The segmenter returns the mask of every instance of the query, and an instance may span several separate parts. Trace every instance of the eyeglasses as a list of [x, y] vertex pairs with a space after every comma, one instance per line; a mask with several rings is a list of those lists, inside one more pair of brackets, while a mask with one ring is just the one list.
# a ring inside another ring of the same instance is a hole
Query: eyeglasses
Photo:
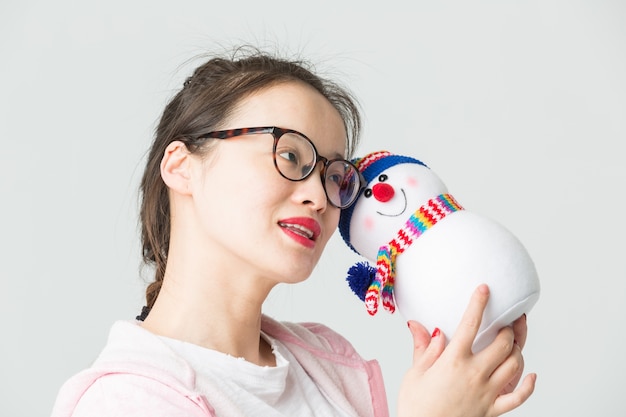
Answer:
[[340, 209], [349, 207], [357, 198], [365, 181], [355, 165], [344, 159], [328, 159], [319, 155], [312, 141], [303, 134], [294, 130], [275, 127], [254, 127], [215, 131], [197, 137], [196, 140], [211, 138], [220, 139], [226, 139], [244, 135], [259, 134], [270, 134], [274, 137], [273, 150], [274, 166], [282, 177], [292, 181], [301, 181], [309, 177], [314, 171], [319, 161], [324, 163], [320, 175], [327, 198], [331, 205]]

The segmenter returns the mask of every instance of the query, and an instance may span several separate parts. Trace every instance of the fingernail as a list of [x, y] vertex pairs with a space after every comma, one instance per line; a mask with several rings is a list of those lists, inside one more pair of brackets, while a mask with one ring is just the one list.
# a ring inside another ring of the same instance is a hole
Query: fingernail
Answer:
[[441, 332], [439, 328], [437, 327], [436, 327], [433, 332], [431, 338], [434, 338], [440, 335]]

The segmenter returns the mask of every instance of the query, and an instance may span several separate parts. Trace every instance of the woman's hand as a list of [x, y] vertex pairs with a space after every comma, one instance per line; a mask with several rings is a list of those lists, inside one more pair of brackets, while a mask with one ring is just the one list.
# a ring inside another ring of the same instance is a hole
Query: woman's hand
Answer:
[[485, 285], [481, 285], [475, 291], [454, 336], [446, 348], [444, 334], [430, 336], [424, 327], [413, 320], [408, 323], [414, 339], [413, 364], [405, 376], [399, 393], [398, 412], [399, 417], [419, 416], [440, 417], [495, 417], [514, 409], [526, 401], [534, 390], [536, 375], [532, 374], [526, 376], [519, 388], [515, 389], [522, 374], [524, 365], [521, 350], [526, 338], [526, 324], [525, 317], [520, 318], [510, 327], [503, 328], [493, 342], [480, 352], [474, 354], [471, 348], [480, 326], [483, 313], [489, 297], [489, 288]]
[[[522, 350], [525, 344], [527, 335], [527, 318], [525, 314], [512, 323], [512, 327], [514, 335], [514, 342], [518, 345], [520, 350]], [[519, 370], [519, 371], [507, 385], [503, 388], [502, 394], [513, 392], [515, 388], [519, 382], [523, 373], [523, 365]]]

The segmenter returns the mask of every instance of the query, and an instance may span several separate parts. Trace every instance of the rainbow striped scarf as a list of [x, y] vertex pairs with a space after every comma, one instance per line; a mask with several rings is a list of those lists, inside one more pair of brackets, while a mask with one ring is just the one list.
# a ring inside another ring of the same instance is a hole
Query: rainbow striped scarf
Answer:
[[395, 312], [395, 304], [393, 296], [393, 292], [395, 277], [395, 261], [397, 256], [405, 251], [412, 243], [416, 239], [448, 215], [463, 209], [450, 194], [442, 194], [431, 199], [413, 213], [396, 235], [389, 243], [380, 247], [377, 255], [376, 276], [366, 292], [365, 302], [369, 315], [375, 315], [378, 309], [378, 299], [382, 299], [383, 307], [391, 313]]

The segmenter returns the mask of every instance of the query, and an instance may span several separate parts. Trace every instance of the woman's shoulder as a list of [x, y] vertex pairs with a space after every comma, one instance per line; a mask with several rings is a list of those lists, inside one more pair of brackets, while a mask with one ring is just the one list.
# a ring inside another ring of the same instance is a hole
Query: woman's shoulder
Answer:
[[346, 358], [351, 358], [357, 360], [363, 360], [353, 346], [346, 338], [331, 328], [323, 324], [314, 322], [289, 322], [276, 320], [268, 316], [264, 315], [262, 319], [262, 330], [272, 337], [286, 344], [298, 346], [314, 353], [331, 353]]
[[75, 417], [134, 416], [149, 416], [153, 417], [164, 416], [213, 416], [212, 410], [203, 397], [190, 391], [181, 392], [180, 387], [173, 385], [162, 379], [155, 379], [149, 376], [138, 373], [119, 372], [103, 373], [93, 369], [89, 369], [69, 380], [67, 385], [62, 388], [51, 417], [63, 417], [70, 416]]
[[378, 362], [374, 360], [366, 360], [361, 357], [347, 339], [326, 325], [318, 323], [298, 323], [278, 321], [267, 316], [262, 317], [262, 329], [265, 333], [279, 341], [285, 346], [315, 382], [338, 404], [344, 404], [347, 409], [354, 408], [359, 416], [388, 416], [388, 410], [382, 374]]
[[[59, 391], [52, 416], [57, 417], [69, 416], [140, 415], [149, 415], [145, 413], [133, 414], [131, 410], [111, 410], [105, 409], [113, 404], [117, 407], [133, 406], [143, 394], [147, 402], [151, 397], [154, 403], [148, 408], [142, 408], [135, 410], [166, 410], [158, 404], [164, 402], [170, 404], [181, 403], [176, 406], [187, 405], [193, 410], [201, 410], [201, 414], [188, 413], [187, 415], [210, 415], [204, 400], [195, 394], [195, 375], [191, 367], [178, 357], [158, 338], [131, 321], [119, 321], [112, 326], [106, 345], [98, 357], [90, 367], [79, 372], [66, 381]], [[132, 402], [116, 400], [130, 394], [134, 395]], [[167, 415], [152, 412], [150, 415]], [[154, 402], [155, 397], [160, 400]]]

